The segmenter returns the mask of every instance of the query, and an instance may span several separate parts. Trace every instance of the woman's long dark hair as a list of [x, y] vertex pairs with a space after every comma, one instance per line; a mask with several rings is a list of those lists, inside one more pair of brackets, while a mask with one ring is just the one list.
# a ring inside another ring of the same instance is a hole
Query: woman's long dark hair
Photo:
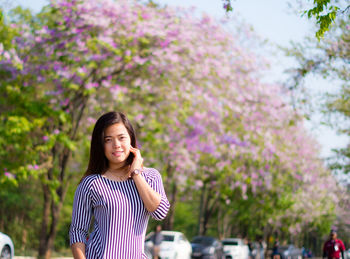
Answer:
[[[121, 112], [108, 112], [101, 116], [97, 121], [94, 127], [92, 135], [90, 150], [90, 155], [88, 167], [82, 179], [87, 176], [93, 174], [103, 174], [108, 168], [109, 162], [105, 155], [104, 150], [104, 133], [107, 128], [112, 125], [118, 123], [122, 123], [127, 130], [131, 140], [131, 146], [137, 148], [136, 134], [130, 122], [127, 118], [125, 114]], [[130, 151], [130, 154], [126, 161], [125, 166], [131, 165], [133, 161], [134, 156]]]

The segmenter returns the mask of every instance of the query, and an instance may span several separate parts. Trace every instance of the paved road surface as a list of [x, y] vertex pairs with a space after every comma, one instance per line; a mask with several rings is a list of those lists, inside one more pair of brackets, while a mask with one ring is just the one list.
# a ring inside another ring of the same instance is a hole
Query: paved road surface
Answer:
[[[37, 259], [34, 257], [20, 256], [15, 256], [14, 259]], [[73, 259], [73, 257], [53, 257], [55, 258], [51, 258], [54, 259]]]

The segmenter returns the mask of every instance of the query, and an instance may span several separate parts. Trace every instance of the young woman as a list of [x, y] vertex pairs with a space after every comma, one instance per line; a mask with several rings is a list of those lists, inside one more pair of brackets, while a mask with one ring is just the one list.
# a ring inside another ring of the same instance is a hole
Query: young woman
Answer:
[[[73, 255], [75, 259], [141, 259], [146, 258], [144, 251], [144, 242], [147, 225], [150, 216], [157, 220], [161, 220], [165, 218], [170, 206], [165, 193], [161, 176], [156, 169], [143, 167], [143, 159], [139, 149], [137, 149], [135, 131], [127, 118], [122, 112], [109, 112], [100, 117], [97, 121], [92, 134], [89, 164], [86, 172], [77, 188], [75, 193], [70, 231], [70, 241]], [[92, 215], [94, 219], [94, 225], [92, 233], [88, 236]]]

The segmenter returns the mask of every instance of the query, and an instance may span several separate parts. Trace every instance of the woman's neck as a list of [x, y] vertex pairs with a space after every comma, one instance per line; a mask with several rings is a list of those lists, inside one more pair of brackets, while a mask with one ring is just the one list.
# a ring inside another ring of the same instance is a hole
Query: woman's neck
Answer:
[[111, 166], [107, 168], [109, 169], [107, 169], [106, 173], [108, 172], [114, 174], [123, 175], [128, 173], [128, 167], [124, 165], [118, 167], [116, 166]]
[[128, 179], [129, 177], [128, 167], [126, 166], [122, 166], [124, 167], [112, 168], [114, 167], [109, 167], [103, 175], [103, 177], [107, 178], [111, 180], [118, 181], [124, 181]]

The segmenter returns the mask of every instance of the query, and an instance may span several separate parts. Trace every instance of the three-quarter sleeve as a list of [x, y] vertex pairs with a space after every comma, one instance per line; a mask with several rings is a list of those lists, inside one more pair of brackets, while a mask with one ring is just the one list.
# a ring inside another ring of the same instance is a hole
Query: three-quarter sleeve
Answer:
[[89, 229], [92, 215], [92, 208], [90, 195], [89, 190], [91, 182], [85, 178], [78, 186], [75, 193], [73, 207], [72, 216], [72, 220], [69, 232], [70, 240], [70, 245], [79, 242], [87, 244], [86, 243]]
[[159, 172], [155, 169], [152, 169], [151, 175], [149, 183], [152, 189], [153, 189], [158, 193], [161, 195], [161, 199], [160, 203], [158, 207], [155, 211], [149, 213], [155, 220], [161, 220], [165, 218], [169, 210], [170, 206], [169, 202], [165, 193], [165, 192], [161, 176]]

